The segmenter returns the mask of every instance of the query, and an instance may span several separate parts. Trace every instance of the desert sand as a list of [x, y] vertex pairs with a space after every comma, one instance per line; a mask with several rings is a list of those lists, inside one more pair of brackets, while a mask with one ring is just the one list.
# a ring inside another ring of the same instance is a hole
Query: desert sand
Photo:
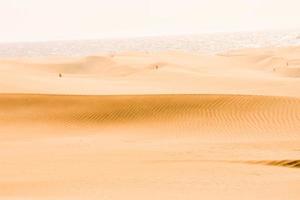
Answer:
[[184, 199], [250, 199], [300, 200], [300, 47], [287, 47], [285, 48], [245, 49], [214, 55], [197, 54], [180, 52], [152, 52], [146, 53], [136, 52], [94, 55], [86, 57], [8, 58], [0, 58], [0, 199], [10, 200], [39, 199], [105, 199], [110, 200], [133, 199], [161, 199], [165, 200]]

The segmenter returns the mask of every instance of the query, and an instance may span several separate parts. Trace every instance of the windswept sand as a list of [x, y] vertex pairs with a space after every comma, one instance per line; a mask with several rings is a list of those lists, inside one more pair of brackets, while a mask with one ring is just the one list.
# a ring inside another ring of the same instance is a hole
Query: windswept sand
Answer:
[[52, 58], [0, 59], [0, 199], [11, 200], [22, 199], [105, 199], [109, 200], [134, 199], [250, 199], [300, 200], [300, 47], [272, 49], [248, 49], [210, 56], [175, 52], [147, 53], [127, 53], [112, 55], [100, 55], [81, 58]]

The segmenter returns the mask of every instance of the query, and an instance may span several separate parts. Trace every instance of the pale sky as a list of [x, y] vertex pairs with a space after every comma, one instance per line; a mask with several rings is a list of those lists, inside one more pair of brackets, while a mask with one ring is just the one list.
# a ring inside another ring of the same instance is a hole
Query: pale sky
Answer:
[[144, 36], [153, 35], [194, 34], [205, 32], [251, 31], [259, 30], [300, 28], [300, 0], [0, 0], [0, 42], [31, 41], [86, 39]]

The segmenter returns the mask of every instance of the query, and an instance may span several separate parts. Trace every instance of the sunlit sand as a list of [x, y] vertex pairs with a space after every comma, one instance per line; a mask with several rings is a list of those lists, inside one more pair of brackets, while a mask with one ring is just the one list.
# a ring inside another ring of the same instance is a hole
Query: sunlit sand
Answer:
[[165, 200], [182, 199], [286, 199], [293, 200], [300, 199], [300, 47], [288, 47], [286, 48], [252, 49], [233, 51], [216, 55], [170, 52], [145, 53], [139, 52], [93, 55], [87, 57], [7, 58], [0, 59], [0, 156], [0, 199], [110, 199], [161, 199]]

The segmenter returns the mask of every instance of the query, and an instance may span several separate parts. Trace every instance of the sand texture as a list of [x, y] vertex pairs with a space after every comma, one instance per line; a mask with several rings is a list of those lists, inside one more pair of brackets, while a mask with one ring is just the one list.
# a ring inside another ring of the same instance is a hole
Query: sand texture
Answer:
[[175, 52], [102, 54], [86, 57], [10, 58], [0, 58], [0, 200], [12, 200], [101, 199], [105, 200], [138, 199], [186, 200], [207, 199], [250, 199], [300, 200], [300, 47], [288, 47], [287, 48], [249, 49], [229, 52], [217, 55], [210, 55]]

